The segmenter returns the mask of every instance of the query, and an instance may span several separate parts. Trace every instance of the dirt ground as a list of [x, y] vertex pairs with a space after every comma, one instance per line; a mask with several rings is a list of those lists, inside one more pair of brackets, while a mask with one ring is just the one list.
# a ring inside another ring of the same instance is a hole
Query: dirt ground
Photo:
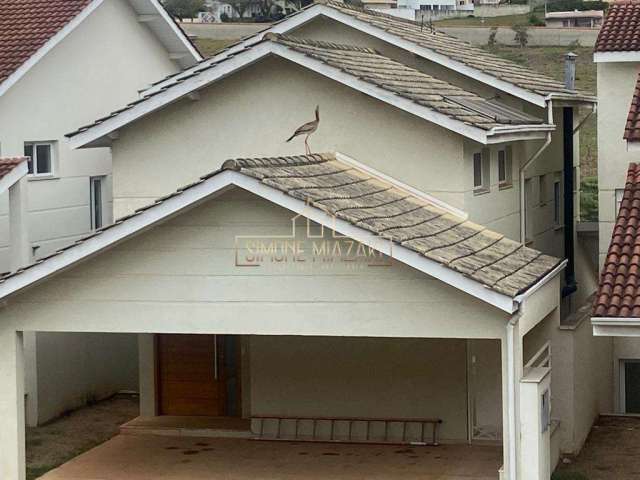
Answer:
[[35, 428], [27, 428], [26, 441], [27, 479], [33, 480], [74, 457], [102, 443], [116, 435], [119, 431], [120, 425], [138, 416], [138, 396], [119, 395], [90, 406], [74, 411], [45, 425]]
[[640, 478], [640, 418], [622, 417], [601, 417], [593, 428], [580, 454], [569, 464], [561, 464], [553, 477], [559, 480], [569, 479], [606, 480], [636, 480]]

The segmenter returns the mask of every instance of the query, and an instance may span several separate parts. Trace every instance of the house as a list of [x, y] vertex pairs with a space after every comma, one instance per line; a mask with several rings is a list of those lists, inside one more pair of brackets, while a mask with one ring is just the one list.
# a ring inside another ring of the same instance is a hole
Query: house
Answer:
[[[115, 224], [0, 283], [3, 353], [0, 368], [8, 381], [0, 393], [3, 474], [18, 476], [22, 466], [20, 369], [22, 331], [79, 331], [138, 335], [142, 423], [169, 415], [184, 427], [184, 416], [242, 416], [245, 434], [290, 439], [334, 439], [340, 418], [359, 432], [341, 430], [337, 435], [348, 440], [424, 441], [423, 437], [365, 432], [369, 423], [418, 423], [430, 420], [439, 425], [440, 442], [467, 442], [471, 448], [493, 441], [500, 458], [492, 468], [505, 479], [548, 479], [560, 455], [579, 452], [596, 415], [611, 408], [611, 341], [594, 337], [581, 309], [596, 283], [575, 240], [578, 131], [596, 99], [574, 87], [574, 56], [567, 57], [567, 80], [564, 84], [418, 23], [331, 1], [310, 6], [190, 69], [160, 80], [141, 93], [141, 98], [68, 134], [70, 146], [81, 150], [112, 149]], [[309, 120], [315, 107], [320, 106], [320, 126], [309, 142], [316, 155], [300, 155], [303, 140], [285, 141], [299, 125]], [[188, 379], [179, 359], [188, 359], [205, 378]], [[370, 376], [371, 366], [382, 375], [380, 382]], [[307, 228], [298, 228], [300, 218], [308, 220]]]
[[600, 10], [576, 11], [556, 12], [547, 12], [545, 15], [545, 23], [547, 27], [554, 28], [597, 28], [601, 26], [604, 16], [604, 12]]
[[634, 361], [640, 358], [640, 342], [625, 332], [625, 323], [633, 324], [635, 314], [625, 307], [633, 304], [635, 294], [632, 290], [634, 262], [633, 251], [633, 241], [635, 234], [633, 223], [634, 208], [629, 202], [633, 201], [637, 182], [634, 176], [637, 153], [636, 144], [638, 136], [636, 129], [637, 91], [638, 73], [640, 69], [640, 52], [637, 23], [640, 18], [640, 4], [633, 2], [616, 2], [611, 5], [599, 35], [593, 59], [597, 63], [599, 108], [598, 115], [598, 178], [599, 200], [599, 249], [601, 273], [599, 291], [594, 306], [592, 322], [595, 334], [609, 336], [613, 345], [612, 368], [614, 372], [614, 411], [623, 413], [639, 411], [629, 396], [640, 381], [633, 376]]
[[474, 10], [474, 3], [469, 0], [398, 0], [397, 4], [399, 9], [410, 9], [416, 12], [415, 18], [432, 15], [437, 16], [460, 11], [472, 14]]
[[[154, 79], [193, 65], [202, 58], [194, 47], [156, 0], [135, 1], [121, 0], [31, 0], [22, 2], [0, 2], [0, 154], [4, 157], [30, 157], [26, 181], [27, 213], [25, 218], [27, 255], [16, 256], [11, 253], [9, 220], [12, 213], [8, 207], [10, 194], [3, 193], [0, 199], [2, 213], [0, 227], [0, 268], [4, 271], [14, 270], [70, 244], [93, 230], [111, 222], [111, 155], [107, 148], [90, 151], [72, 151], [63, 135], [70, 129], [137, 97], [137, 91], [148, 86]], [[135, 369], [128, 368], [126, 358], [135, 356], [135, 342], [116, 336], [102, 338], [105, 350], [122, 352], [122, 368], [113, 370], [103, 376], [100, 366], [106, 364], [99, 348], [92, 345], [88, 336], [65, 337], [26, 333], [27, 408], [29, 425], [43, 422], [94, 397], [100, 397], [121, 388], [137, 389]], [[55, 372], [74, 372], [73, 381], [59, 382]], [[77, 348], [82, 345], [85, 350], [82, 356]]]
[[[144, 416], [222, 415], [252, 419], [256, 433], [265, 416], [282, 416], [289, 420], [334, 417], [355, 419], [440, 418], [440, 441], [472, 441], [485, 451], [486, 438], [502, 438], [501, 451], [503, 478], [548, 478], [549, 458], [532, 468], [532, 456], [550, 446], [550, 428], [538, 428], [549, 421], [544, 409], [530, 408], [549, 392], [550, 370], [548, 346], [538, 327], [544, 318], [559, 320], [559, 273], [565, 264], [467, 220], [461, 212], [346, 156], [337, 154], [233, 160], [193, 183], [24, 271], [3, 278], [0, 295], [7, 303], [2, 312], [2, 372], [4, 381], [0, 395], [2, 413], [0, 472], [6, 478], [23, 478], [22, 437], [21, 329], [137, 333], [140, 340], [141, 409]], [[312, 235], [303, 227], [295, 233], [297, 248], [279, 268], [268, 256], [256, 260], [251, 242], [290, 235], [292, 218], [307, 217], [315, 226]], [[354, 267], [345, 248], [340, 255], [311, 248], [311, 242], [354, 242], [377, 254]], [[477, 371], [472, 390], [466, 385], [468, 347], [486, 367]], [[416, 431], [404, 435], [394, 426], [387, 433], [371, 428], [370, 440], [421, 438]], [[309, 423], [295, 429], [279, 428], [278, 435], [312, 435]], [[474, 431], [467, 426], [468, 396], [474, 399]], [[90, 304], [103, 296], [107, 287], [110, 299], [96, 313]], [[237, 351], [235, 362], [217, 361], [221, 352]], [[366, 441], [360, 424], [350, 441]], [[518, 409], [531, 413], [522, 423], [515, 416]], [[187, 383], [180, 365], [186, 365], [191, 373]], [[259, 261], [263, 264], [248, 268], [242, 264]], [[61, 282], [70, 287], [60, 296]], [[224, 276], [226, 287], [215, 287]], [[447, 374], [439, 367], [446, 358]]]

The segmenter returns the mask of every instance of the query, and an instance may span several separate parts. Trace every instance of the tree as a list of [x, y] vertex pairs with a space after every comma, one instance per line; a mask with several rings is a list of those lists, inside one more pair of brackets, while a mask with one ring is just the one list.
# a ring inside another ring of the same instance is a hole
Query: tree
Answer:
[[527, 46], [529, 38], [528, 25], [515, 25], [511, 28], [515, 32], [514, 41], [522, 48]]
[[274, 0], [252, 0], [252, 3], [257, 6], [261, 16], [266, 18], [270, 16], [274, 5]]
[[195, 18], [199, 13], [205, 9], [204, 0], [164, 0], [163, 5], [170, 15], [181, 21], [186, 18]]
[[252, 3], [251, 0], [227, 0], [227, 2], [237, 14], [241, 18], [243, 18], [245, 13]]

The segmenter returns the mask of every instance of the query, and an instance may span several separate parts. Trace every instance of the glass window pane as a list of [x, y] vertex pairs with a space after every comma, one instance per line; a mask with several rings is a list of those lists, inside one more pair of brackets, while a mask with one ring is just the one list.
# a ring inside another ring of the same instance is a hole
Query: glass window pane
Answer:
[[36, 145], [36, 173], [40, 174], [51, 173], [51, 145], [46, 144]]
[[505, 160], [506, 154], [505, 156], [505, 151], [499, 151], [498, 154], [498, 167], [499, 181], [503, 183], [506, 179], [506, 167]]
[[24, 156], [29, 157], [28, 164], [28, 171], [29, 173], [33, 173], [33, 144], [25, 144], [24, 147]]
[[480, 153], [475, 153], [473, 159], [474, 187], [482, 187], [482, 157]]

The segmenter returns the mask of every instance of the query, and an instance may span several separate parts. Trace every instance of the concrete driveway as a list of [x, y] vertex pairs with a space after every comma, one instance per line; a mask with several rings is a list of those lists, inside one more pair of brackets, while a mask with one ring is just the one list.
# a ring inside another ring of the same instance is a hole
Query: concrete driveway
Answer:
[[298, 479], [319, 480], [339, 478], [345, 480], [368, 479], [473, 480], [496, 480], [501, 462], [501, 448], [493, 446], [444, 445], [436, 447], [420, 447], [274, 442], [261, 442], [242, 439], [177, 437], [121, 434], [43, 476], [42, 480], [197, 480]]

